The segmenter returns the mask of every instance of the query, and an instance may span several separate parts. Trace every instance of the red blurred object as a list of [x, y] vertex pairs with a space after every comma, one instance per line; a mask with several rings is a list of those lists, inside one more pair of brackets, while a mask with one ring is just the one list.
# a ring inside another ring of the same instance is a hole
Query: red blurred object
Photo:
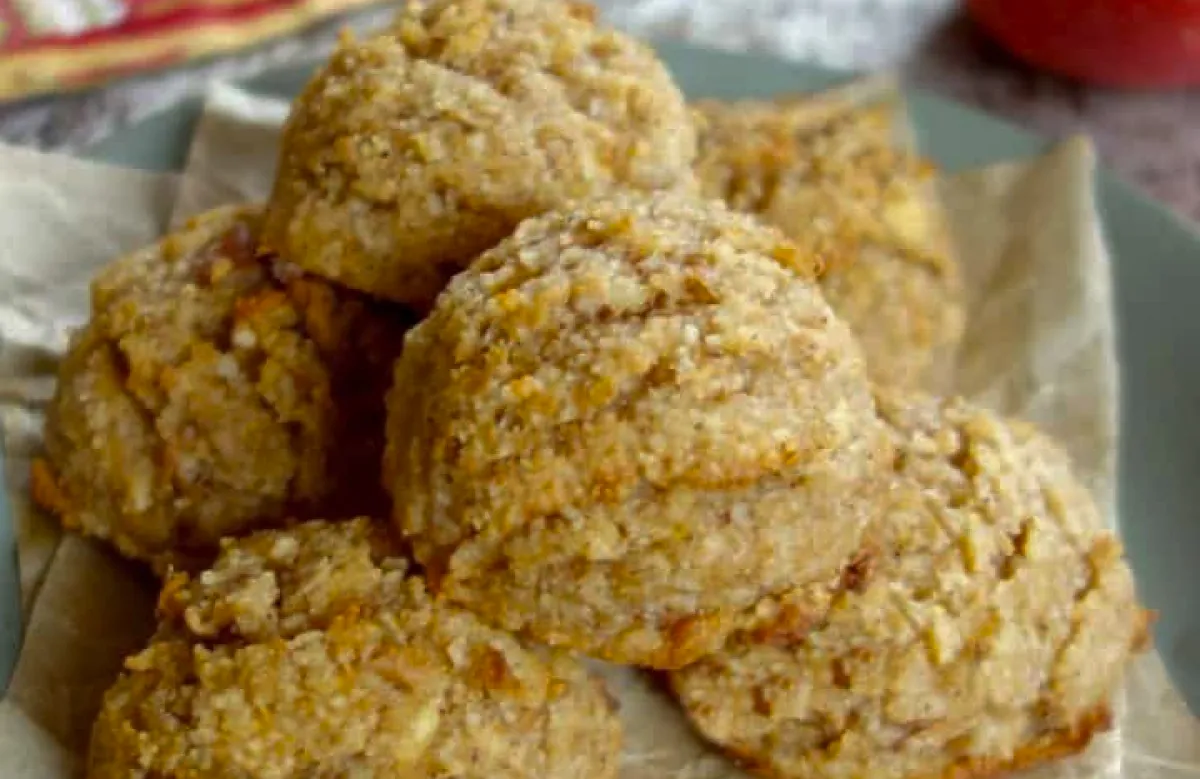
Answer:
[[1088, 83], [1129, 88], [1177, 87], [1200, 84], [1200, 0], [968, 0], [970, 13], [986, 32], [1012, 54], [1036, 67]]

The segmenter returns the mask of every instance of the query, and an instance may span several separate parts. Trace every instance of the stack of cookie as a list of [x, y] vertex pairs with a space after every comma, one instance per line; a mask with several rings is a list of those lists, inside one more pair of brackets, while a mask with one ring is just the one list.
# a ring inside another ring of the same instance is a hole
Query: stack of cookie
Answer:
[[556, 0], [434, 0], [411, 3], [376, 37], [345, 41], [293, 105], [270, 203], [226, 207], [103, 271], [93, 284], [91, 320], [73, 341], [46, 427], [46, 456], [34, 469], [35, 496], [70, 528], [104, 540], [163, 576], [158, 631], [108, 694], [92, 735], [91, 779], [406, 777], [609, 779], [620, 774], [621, 722], [611, 698], [582, 662], [586, 657], [660, 672], [700, 734], [740, 764], [773, 777], [934, 779], [997, 772], [1077, 752], [1107, 723], [1110, 698], [1148, 630], [1122, 550], [1058, 446], [1031, 427], [942, 395], [965, 318], [959, 270], [933, 193], [931, 166], [895, 142], [903, 121], [896, 104], [831, 100], [688, 104], [650, 48], [598, 23], [590, 7]]

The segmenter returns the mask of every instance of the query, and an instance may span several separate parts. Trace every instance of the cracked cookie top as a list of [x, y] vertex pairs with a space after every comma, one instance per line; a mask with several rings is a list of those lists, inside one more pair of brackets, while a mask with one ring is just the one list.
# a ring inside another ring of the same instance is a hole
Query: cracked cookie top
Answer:
[[383, 508], [385, 498], [378, 486], [384, 392], [410, 318], [406, 313], [304, 275], [294, 267], [258, 253], [259, 207], [226, 207], [201, 216], [164, 240], [104, 267], [92, 285], [92, 317], [75, 337], [61, 366], [58, 389], [47, 413], [46, 458], [35, 467], [34, 486], [38, 501], [58, 513], [67, 526], [111, 542], [125, 555], [150, 562], [162, 572], [172, 565], [190, 567], [210, 559], [221, 538], [319, 511], [341, 517]]
[[1074, 478], [1067, 455], [1037, 430], [958, 401], [885, 393], [877, 401], [895, 444], [894, 486], [868, 530], [869, 572], [837, 595], [826, 617], [790, 641], [764, 641], [751, 634], [737, 635], [723, 651], [673, 675], [672, 683], [684, 708], [706, 737], [749, 763], [779, 777], [871, 775], [904, 779], [983, 774], [1029, 765], [1082, 748], [1107, 721], [1109, 699], [1130, 657], [1146, 640], [1147, 616], [1136, 600], [1131, 572], [1087, 490]]

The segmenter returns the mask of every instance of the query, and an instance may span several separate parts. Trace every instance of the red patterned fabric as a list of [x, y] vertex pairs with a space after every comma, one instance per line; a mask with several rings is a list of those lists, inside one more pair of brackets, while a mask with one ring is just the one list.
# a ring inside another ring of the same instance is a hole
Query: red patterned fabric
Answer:
[[40, 94], [84, 88], [117, 76], [227, 52], [295, 31], [322, 18], [379, 0], [0, 0], [0, 101]]

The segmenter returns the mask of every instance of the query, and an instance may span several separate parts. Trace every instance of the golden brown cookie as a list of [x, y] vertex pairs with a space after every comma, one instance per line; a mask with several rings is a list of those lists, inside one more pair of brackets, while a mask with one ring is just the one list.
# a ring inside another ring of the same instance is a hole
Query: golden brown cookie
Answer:
[[875, 552], [863, 576], [846, 583], [826, 617], [807, 636], [776, 642], [738, 634], [723, 651], [672, 675], [672, 683], [687, 713], [705, 736], [762, 773], [771, 777], [917, 779], [981, 776], [1032, 765], [1082, 749], [1107, 722], [1110, 699], [1130, 658], [1147, 639], [1147, 616], [1136, 600], [1133, 579], [1117, 539], [1108, 531], [1089, 493], [1074, 477], [1066, 454], [1037, 430], [959, 402], [917, 396], [889, 396], [878, 402], [896, 445], [895, 486], [867, 533]]
[[854, 497], [885, 465], [885, 449], [860, 352], [847, 328], [833, 316], [814, 283], [812, 262], [777, 232], [714, 202], [669, 195], [624, 195], [533, 218], [452, 281], [427, 320], [412, 330], [390, 394], [385, 480], [395, 500], [394, 519], [432, 575], [434, 589], [502, 627], [601, 658], [661, 668], [678, 667], [716, 648], [736, 623], [778, 619], [776, 596], [837, 574], [856, 549], [865, 517]]
[[152, 563], [161, 573], [170, 565], [202, 565], [216, 550], [220, 537], [274, 524], [291, 515], [352, 516], [366, 509], [381, 510], [386, 499], [377, 485], [382, 446], [383, 397], [409, 321], [406, 313], [300, 274], [294, 268], [255, 254], [261, 209], [235, 206], [210, 212], [158, 243], [111, 264], [93, 281], [91, 321], [75, 336], [60, 370], [58, 390], [50, 406], [46, 427], [46, 458], [34, 467], [35, 496], [70, 528], [110, 541], [125, 555]]
[[568, 200], [620, 188], [648, 190], [695, 186], [690, 167], [695, 153], [695, 137], [684, 99], [650, 47], [597, 23], [589, 5], [557, 0], [434, 0], [409, 3], [388, 32], [362, 42], [346, 41], [298, 98], [287, 125], [264, 240], [284, 256], [317, 275], [425, 310], [452, 275], [513, 230], [519, 221]]
[[615, 779], [620, 749], [620, 724], [602, 683], [566, 654], [529, 646], [486, 626], [466, 611], [432, 601], [420, 579], [411, 575], [382, 524], [362, 519], [338, 523], [312, 522], [227, 542], [213, 568], [192, 578], [182, 575], [168, 581], [160, 600], [160, 630], [147, 649], [127, 661], [125, 673], [107, 694], [93, 731], [88, 779], [126, 779], [137, 775], [165, 779], [298, 779], [306, 777], [513, 779], [556, 777]]
[[823, 257], [822, 288], [833, 310], [850, 325], [861, 342], [873, 378], [886, 386], [939, 387], [961, 336], [965, 318], [961, 276], [933, 189], [931, 165], [897, 143], [898, 106], [888, 101], [857, 108], [834, 98], [770, 101], [700, 102], [695, 107], [700, 142], [697, 171], [704, 192], [781, 228], [789, 237]]

